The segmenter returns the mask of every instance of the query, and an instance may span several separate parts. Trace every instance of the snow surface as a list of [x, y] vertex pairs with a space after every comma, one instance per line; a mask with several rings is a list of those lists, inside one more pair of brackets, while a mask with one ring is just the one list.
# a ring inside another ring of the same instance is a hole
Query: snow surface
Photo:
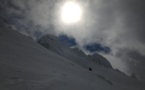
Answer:
[[[61, 42], [60, 39], [59, 39], [56, 37], [51, 35], [47, 35], [43, 37], [38, 40], [38, 44], [39, 43], [43, 46], [52, 51], [60, 55], [65, 57], [70, 60], [82, 66], [87, 68], [91, 68], [90, 65], [92, 66], [93, 65], [97, 66], [96, 65], [96, 64], [100, 65], [104, 65], [103, 66], [108, 68], [112, 68], [112, 67], [109, 61], [100, 55], [98, 54], [90, 55], [88, 56], [82, 52], [82, 51], [77, 48], [75, 48], [71, 49], [69, 46], [64, 43]], [[89, 60], [90, 62], [87, 61]], [[89, 63], [91, 64], [88, 64]]]
[[[121, 73], [116, 71], [111, 68], [107, 68], [97, 64], [93, 63], [91, 62], [93, 61], [85, 60], [84, 59], [84, 63], [81, 57], [80, 59], [79, 56], [75, 57], [78, 60], [72, 60], [75, 58], [71, 57], [64, 57], [64, 55], [59, 54], [52, 51], [53, 50], [48, 50], [35, 42], [31, 39], [15, 31], [10, 28], [4, 26], [0, 26], [0, 90], [145, 90], [145, 83], [137, 80], [138, 79], [133, 79]], [[89, 71], [88, 67], [92, 67], [92, 71]], [[79, 62], [81, 58], [82, 62]], [[67, 51], [69, 54], [73, 54], [71, 53], [70, 53]]]

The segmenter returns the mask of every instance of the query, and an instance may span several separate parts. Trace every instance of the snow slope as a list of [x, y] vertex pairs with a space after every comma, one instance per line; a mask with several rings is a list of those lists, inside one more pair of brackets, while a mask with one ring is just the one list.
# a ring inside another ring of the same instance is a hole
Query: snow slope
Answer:
[[[39, 43], [43, 46], [52, 51], [60, 55], [65, 57], [74, 62], [82, 66], [82, 67], [91, 68], [89, 65], [93, 66], [92, 65], [94, 64], [95, 66], [95, 64], [102, 65], [105, 67], [109, 68], [113, 68], [112, 67], [109, 61], [103, 57], [101, 55], [97, 54], [86, 56], [82, 51], [77, 48], [72, 48], [74, 49], [69, 48], [69, 46], [64, 43], [63, 43], [56, 37], [51, 35], [47, 35], [43, 37], [38, 40], [38, 44]], [[89, 60], [90, 62], [87, 61]], [[91, 64], [88, 64], [89, 63]]]
[[76, 62], [72, 62], [74, 61], [61, 55], [59, 55], [55, 53], [50, 50], [48, 50], [35, 42], [29, 38], [15, 31], [3, 26], [0, 26], [0, 90], [144, 90], [145, 88], [145, 83], [142, 82], [131, 78], [110, 68], [110, 69], [101, 66], [96, 64], [90, 63], [90, 61], [85, 61], [85, 64], [90, 64], [88, 65], [93, 67], [93, 71], [89, 71], [87, 68], [89, 67], [84, 67]]

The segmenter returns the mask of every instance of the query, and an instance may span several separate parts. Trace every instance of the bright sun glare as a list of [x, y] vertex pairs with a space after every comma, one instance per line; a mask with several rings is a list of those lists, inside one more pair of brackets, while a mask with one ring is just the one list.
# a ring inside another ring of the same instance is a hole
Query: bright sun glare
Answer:
[[80, 5], [75, 2], [71, 1], [70, 1], [68, 2], [67, 2], [63, 5], [61, 13], [61, 18], [64, 23], [69, 24], [75, 23], [81, 20], [82, 14], [82, 10], [80, 6]]

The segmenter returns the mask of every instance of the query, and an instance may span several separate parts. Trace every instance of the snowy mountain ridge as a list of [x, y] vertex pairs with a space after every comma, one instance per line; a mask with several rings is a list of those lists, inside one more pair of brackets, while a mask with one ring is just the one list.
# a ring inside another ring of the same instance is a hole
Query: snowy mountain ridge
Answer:
[[[63, 46], [62, 48], [66, 49], [60, 55], [61, 48], [59, 52], [59, 50], [50, 46], [51, 50], [45, 48], [40, 45], [32, 40], [28, 37], [23, 35], [18, 32], [15, 31], [10, 28], [3, 26], [0, 25], [0, 79], [0, 90], [144, 90], [145, 88], [145, 83], [136, 79], [133, 79], [110, 68], [102, 67], [103, 66], [92, 62], [93, 61], [85, 60], [82, 56], [81, 58], [77, 56], [71, 52]], [[56, 41], [54, 44], [52, 40], [52, 45], [54, 45], [55, 45]], [[84, 54], [79, 52], [80, 56]], [[73, 58], [69, 57], [66, 56], [74, 56]], [[65, 54], [68, 53], [65, 57], [64, 53]], [[60, 54], [56, 54], [56, 52], [58, 53]], [[78, 59], [76, 60], [73, 59]]]
[[[43, 37], [38, 40], [38, 43], [50, 50], [58, 54], [67, 58], [72, 61], [81, 65], [83, 66], [81, 67], [87, 67], [87, 69], [92, 67], [88, 66], [89, 64], [85, 65], [83, 65], [87, 62], [88, 63], [92, 63], [94, 64], [95, 63], [99, 65], [101, 65], [107, 68], [112, 68], [112, 67], [110, 63], [107, 59], [102, 56], [98, 54], [97, 53], [93, 55], [88, 55], [87, 57], [87, 55], [82, 52], [84, 51], [82, 51], [77, 48], [72, 48], [72, 49], [67, 45], [59, 40], [60, 39], [52, 35], [47, 35]], [[90, 62], [88, 62], [89, 59]], [[93, 64], [90, 64], [91, 65]]]

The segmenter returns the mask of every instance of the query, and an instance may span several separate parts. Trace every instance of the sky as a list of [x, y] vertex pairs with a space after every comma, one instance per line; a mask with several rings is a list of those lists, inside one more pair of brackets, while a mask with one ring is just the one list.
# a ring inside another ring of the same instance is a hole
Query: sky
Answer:
[[76, 43], [79, 48], [83, 49], [86, 54], [90, 53], [84, 48], [88, 48], [90, 50], [95, 50], [102, 55], [108, 59], [114, 68], [117, 68], [127, 74], [135, 73], [138, 78], [145, 81], [145, 29], [145, 12], [144, 8], [145, 8], [143, 0], [71, 0], [72, 1], [77, 1], [81, 8], [83, 12], [81, 21], [78, 23], [70, 25], [63, 23], [60, 19], [61, 13], [60, 11], [62, 6], [65, 2], [70, 0], [0, 0], [0, 20], [14, 29], [24, 34], [25, 35], [30, 36], [35, 40], [36, 40], [49, 33], [58, 36], [65, 35], [71, 38], [72, 41]]

